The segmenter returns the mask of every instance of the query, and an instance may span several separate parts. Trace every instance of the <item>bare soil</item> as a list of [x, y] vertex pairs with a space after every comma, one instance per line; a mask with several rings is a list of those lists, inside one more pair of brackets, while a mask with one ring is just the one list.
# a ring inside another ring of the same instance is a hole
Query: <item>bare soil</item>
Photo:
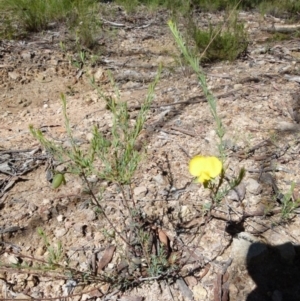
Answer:
[[[173, 249], [179, 248], [192, 257], [184, 268], [191, 273], [183, 278], [170, 277], [169, 282], [152, 280], [143, 282], [136, 288], [123, 292], [114, 289], [109, 285], [95, 282], [75, 284], [69, 292], [66, 275], [49, 276], [46, 270], [38, 274], [22, 273], [16, 269], [0, 268], [0, 298], [60, 300], [70, 292], [69, 300], [208, 300], [218, 301], [300, 300], [300, 270], [299, 233], [300, 219], [296, 208], [284, 222], [282, 218], [284, 195], [295, 182], [295, 187], [291, 198], [295, 203], [299, 198], [299, 124], [298, 113], [300, 40], [291, 38], [278, 42], [267, 42], [271, 34], [261, 29], [281, 20], [251, 12], [241, 12], [239, 17], [246, 25], [250, 41], [248, 54], [232, 63], [222, 62], [205, 65], [204, 69], [209, 87], [218, 99], [218, 110], [226, 130], [226, 176], [231, 180], [242, 168], [246, 168], [246, 176], [237, 191], [231, 191], [213, 211], [205, 210], [210, 201], [209, 192], [198, 184], [192, 183], [188, 168], [189, 158], [197, 154], [218, 155], [215, 125], [197, 80], [190, 68], [180, 63], [180, 55], [166, 24], [167, 12], [149, 13], [138, 13], [129, 19], [121, 10], [111, 21], [124, 24], [120, 29], [105, 23], [96, 62], [89, 59], [77, 68], [73, 61], [79, 61], [79, 52], [63, 51], [58, 44], [62, 41], [69, 47], [71, 37], [62, 30], [35, 34], [25, 41], [0, 41], [0, 115], [0, 203], [1, 263], [6, 264], [20, 264], [21, 254], [45, 260], [49, 254], [37, 229], [42, 228], [51, 244], [56, 245], [60, 241], [71, 266], [81, 271], [90, 271], [92, 258], [100, 259], [106, 247], [116, 243], [105, 234], [111, 230], [83, 193], [81, 179], [67, 175], [67, 184], [54, 191], [47, 179], [49, 159], [28, 130], [31, 124], [65, 147], [70, 146], [64, 125], [60, 93], [66, 94], [68, 111], [75, 139], [84, 147], [88, 145], [94, 124], [104, 133], [112, 125], [112, 118], [105, 102], [89, 82], [92, 74], [102, 90], [114, 96], [107, 71], [111, 72], [119, 88], [122, 100], [128, 103], [133, 121], [160, 64], [164, 66], [161, 79], [155, 91], [156, 96], [140, 140], [147, 143], [145, 156], [133, 180], [133, 189], [135, 201], [147, 217], [158, 222], [160, 228], [167, 234]], [[122, 229], [122, 217], [121, 197], [114, 184], [100, 183], [108, 186], [103, 200], [107, 214], [118, 229]], [[219, 20], [222, 16], [202, 13], [197, 16], [200, 26], [207, 26], [209, 20]], [[123, 245], [117, 240], [117, 251], [108, 269], [116, 268]]]

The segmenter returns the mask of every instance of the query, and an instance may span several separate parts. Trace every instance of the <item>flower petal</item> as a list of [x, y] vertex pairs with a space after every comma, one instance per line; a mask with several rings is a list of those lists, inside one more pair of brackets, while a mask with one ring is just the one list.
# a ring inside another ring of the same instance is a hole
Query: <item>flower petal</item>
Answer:
[[191, 175], [199, 177], [201, 174], [203, 170], [203, 166], [205, 165], [205, 157], [198, 155], [197, 155], [190, 160], [189, 165], [189, 171], [191, 174]]
[[221, 173], [222, 169], [222, 163], [218, 158], [214, 157], [207, 157], [206, 160], [206, 166], [204, 167], [208, 168], [205, 170], [211, 178], [215, 178], [216, 177]]
[[212, 178], [206, 173], [205, 172], [201, 173], [201, 175], [196, 179], [200, 182], [203, 183], [208, 181]]
[[214, 157], [205, 157], [198, 155], [197, 155], [190, 160], [189, 165], [189, 172], [194, 176], [198, 177], [198, 181], [202, 183], [216, 177], [221, 173], [222, 169], [222, 163], [218, 158]]

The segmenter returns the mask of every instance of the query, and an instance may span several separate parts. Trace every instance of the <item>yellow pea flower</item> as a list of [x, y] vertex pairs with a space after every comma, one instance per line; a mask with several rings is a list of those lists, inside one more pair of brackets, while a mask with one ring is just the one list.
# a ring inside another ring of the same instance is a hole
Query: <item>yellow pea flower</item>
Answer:
[[190, 160], [189, 165], [189, 171], [193, 176], [197, 177], [197, 181], [203, 183], [207, 182], [221, 174], [222, 170], [222, 163], [218, 158], [214, 157], [206, 157], [198, 155], [197, 155]]

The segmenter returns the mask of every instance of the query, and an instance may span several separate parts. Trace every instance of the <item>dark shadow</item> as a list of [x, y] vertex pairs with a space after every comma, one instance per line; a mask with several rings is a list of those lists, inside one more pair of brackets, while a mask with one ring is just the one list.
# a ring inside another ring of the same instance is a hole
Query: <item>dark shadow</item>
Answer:
[[281, 245], [273, 246], [257, 242], [252, 244], [248, 250], [247, 259], [247, 269], [249, 274], [255, 282], [257, 287], [249, 295], [246, 300], [251, 301], [300, 301], [300, 246], [295, 246], [289, 242]]

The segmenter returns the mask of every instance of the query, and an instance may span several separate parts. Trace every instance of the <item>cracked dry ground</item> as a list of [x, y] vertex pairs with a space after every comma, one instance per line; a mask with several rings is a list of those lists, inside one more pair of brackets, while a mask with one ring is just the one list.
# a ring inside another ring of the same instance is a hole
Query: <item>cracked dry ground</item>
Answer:
[[[43, 247], [43, 238], [37, 234], [38, 227], [42, 228], [51, 244], [61, 241], [65, 256], [74, 269], [89, 272], [93, 257], [97, 263], [102, 257], [105, 247], [116, 243], [117, 249], [111, 262], [103, 271], [116, 270], [124, 244], [119, 239], [110, 241], [103, 229], [111, 230], [82, 192], [82, 185], [78, 178], [67, 176], [67, 185], [54, 191], [47, 180], [46, 171], [49, 159], [29, 132], [28, 125], [32, 124], [57, 142], [69, 147], [63, 120], [60, 93], [67, 94], [67, 107], [76, 141], [84, 147], [90, 142], [92, 125], [96, 125], [100, 131], [107, 132], [112, 123], [112, 118], [103, 100], [89, 84], [91, 73], [106, 93], [115, 93], [110, 85], [106, 71], [110, 69], [120, 90], [121, 99], [128, 102], [133, 120], [160, 63], [164, 65], [161, 79], [155, 91], [155, 99], [139, 141], [146, 142], [146, 153], [133, 180], [133, 193], [137, 204], [147, 217], [159, 220], [161, 229], [167, 234], [174, 249], [184, 250], [180, 255], [189, 259], [183, 269], [194, 272], [183, 278], [144, 282], [133, 289], [122, 293], [96, 281], [74, 284], [70, 300], [270, 300], [300, 300], [300, 236], [299, 232], [300, 220], [296, 209], [285, 224], [281, 220], [284, 196], [294, 182], [295, 186], [291, 199], [299, 199], [299, 127], [298, 123], [299, 65], [300, 43], [294, 39], [267, 45], [268, 34], [260, 29], [271, 21], [255, 13], [240, 13], [239, 18], [245, 22], [250, 40], [249, 55], [232, 63], [218, 63], [204, 66], [209, 87], [217, 97], [219, 113], [226, 129], [226, 173], [228, 178], [235, 176], [243, 166], [246, 170], [246, 177], [236, 191], [231, 191], [215, 209], [207, 213], [209, 193], [197, 184], [192, 183], [187, 167], [190, 156], [197, 154], [217, 155], [217, 140], [214, 123], [196, 78], [189, 68], [178, 65], [178, 52], [166, 24], [164, 13], [137, 15], [133, 27], [120, 11], [114, 21], [125, 24], [124, 28], [118, 29], [113, 37], [107, 34], [111, 29], [108, 25], [102, 29], [106, 31], [99, 40], [106, 50], [99, 55], [97, 64], [92, 65], [88, 62], [77, 70], [70, 62], [69, 53], [62, 53], [59, 47], [60, 40], [68, 41], [69, 37], [61, 32], [48, 32], [42, 36], [37, 34], [26, 41], [2, 41], [0, 45], [1, 99], [0, 139], [1, 193], [0, 225], [1, 264], [19, 263], [23, 255], [45, 260], [49, 254]], [[35, 274], [4, 267], [0, 269], [0, 298], [38, 299], [51, 298], [58, 300], [66, 295], [68, 277], [61, 273], [50, 277], [46, 271]], [[122, 228], [120, 195], [114, 184], [101, 182], [106, 188], [103, 201], [107, 214], [118, 229]], [[197, 18], [202, 22], [199, 26], [207, 26], [208, 20], [221, 19], [220, 15], [202, 14]], [[151, 22], [150, 27], [140, 27]]]

